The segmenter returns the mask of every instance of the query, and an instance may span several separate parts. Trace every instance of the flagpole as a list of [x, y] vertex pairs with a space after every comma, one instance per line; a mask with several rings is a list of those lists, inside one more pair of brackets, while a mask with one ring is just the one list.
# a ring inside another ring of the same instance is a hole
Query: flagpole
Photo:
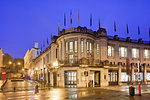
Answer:
[[139, 66], [140, 68], [139, 64], [140, 64], [138, 60], [138, 86], [139, 92], [139, 96], [141, 96], [141, 92], [140, 79], [140, 73]]

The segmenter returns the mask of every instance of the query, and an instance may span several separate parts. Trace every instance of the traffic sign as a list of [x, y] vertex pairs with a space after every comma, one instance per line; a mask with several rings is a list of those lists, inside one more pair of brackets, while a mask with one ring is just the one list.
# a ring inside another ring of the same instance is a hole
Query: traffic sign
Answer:
[[2, 71], [2, 75], [5, 75], [6, 73], [6, 71]]
[[7, 77], [5, 76], [0, 77], [3, 79], [1, 80], [6, 80]]
[[43, 76], [42, 77], [41, 75], [40, 80], [43, 80]]

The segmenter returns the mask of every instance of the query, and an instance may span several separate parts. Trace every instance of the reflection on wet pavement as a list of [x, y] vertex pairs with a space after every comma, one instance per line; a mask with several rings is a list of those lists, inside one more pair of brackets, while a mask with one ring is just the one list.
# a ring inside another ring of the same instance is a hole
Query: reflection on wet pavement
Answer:
[[[49, 89], [41, 90], [40, 89], [38, 93], [35, 93], [35, 91], [33, 87], [35, 85], [31, 82], [29, 81], [27, 82], [28, 81], [24, 82], [8, 83], [7, 86], [8, 89], [13, 87], [14, 86], [21, 89], [28, 88], [31, 90], [29, 91], [25, 91], [7, 92], [0, 92], [0, 100], [2, 99], [3, 100], [64, 100], [68, 99], [73, 100], [71, 99], [89, 100], [118, 100], [149, 100], [148, 96], [144, 98], [139, 96], [131, 97], [128, 94], [128, 86], [110, 86], [106, 87], [88, 88], [52, 88], [52, 87]], [[149, 91], [150, 85], [143, 85], [142, 88], [142, 93], [150, 93], [150, 89]], [[138, 92], [137, 89], [139, 87], [135, 86], [136, 90], [136, 94]]]

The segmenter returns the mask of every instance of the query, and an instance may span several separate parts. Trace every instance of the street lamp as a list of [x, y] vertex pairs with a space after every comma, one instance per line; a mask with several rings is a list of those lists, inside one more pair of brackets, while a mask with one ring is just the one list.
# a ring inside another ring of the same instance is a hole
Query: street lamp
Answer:
[[12, 61], [9, 61], [9, 64], [12, 64]]
[[58, 61], [57, 61], [53, 63], [53, 66], [56, 66], [54, 67], [58, 66]]
[[18, 61], [18, 65], [21, 65], [20, 61], [19, 63]]

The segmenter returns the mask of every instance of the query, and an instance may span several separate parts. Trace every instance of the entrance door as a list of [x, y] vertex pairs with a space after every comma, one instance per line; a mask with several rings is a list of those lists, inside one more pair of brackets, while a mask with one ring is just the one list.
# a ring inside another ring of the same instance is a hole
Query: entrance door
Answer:
[[53, 82], [54, 86], [57, 86], [57, 73], [55, 72], [53, 72]]
[[76, 87], [77, 83], [76, 77], [77, 79], [77, 72], [75, 71], [65, 71], [65, 87]]
[[50, 72], [48, 72], [48, 84], [50, 84]]
[[94, 86], [96, 87], [100, 87], [100, 71], [95, 71], [94, 74]]
[[109, 70], [108, 74], [109, 78], [109, 85], [118, 85], [118, 71], [113, 70]]

